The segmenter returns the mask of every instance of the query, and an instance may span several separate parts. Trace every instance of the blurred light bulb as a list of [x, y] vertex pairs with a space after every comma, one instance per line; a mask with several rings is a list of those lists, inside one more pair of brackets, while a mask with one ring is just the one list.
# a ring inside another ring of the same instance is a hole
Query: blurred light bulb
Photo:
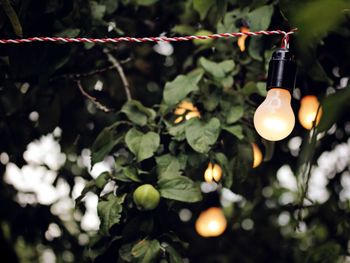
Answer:
[[263, 159], [263, 156], [261, 151], [258, 146], [254, 143], [250, 144], [252, 145], [253, 155], [253, 168], [254, 168], [258, 167], [261, 163]]
[[[244, 52], [246, 48], [245, 45], [246, 38], [248, 37], [247, 35], [243, 35], [239, 37], [237, 41], [238, 46], [241, 52]], [[244, 32], [249, 32], [249, 28], [245, 26], [242, 26], [240, 29], [241, 32], [246, 33]]]
[[185, 119], [188, 120], [195, 117], [200, 117], [200, 113], [197, 108], [191, 102], [187, 101], [182, 101], [175, 110], [174, 113], [176, 115], [184, 115], [185, 113], [185, 117], [181, 116], [177, 117], [174, 122], [176, 124], [181, 122]]
[[284, 89], [278, 88], [273, 88], [268, 91], [267, 96], [263, 103], [258, 107], [254, 115], [254, 125], [259, 135], [268, 140], [272, 141], [276, 141], [281, 140], [288, 136], [292, 131], [294, 127], [295, 123], [295, 119], [293, 111], [290, 104], [291, 102], [291, 95], [289, 91]]
[[211, 183], [214, 181], [217, 182], [221, 179], [222, 175], [222, 168], [217, 164], [208, 163], [208, 168], [207, 168], [204, 174], [204, 178], [206, 182]]
[[304, 128], [310, 130], [312, 127], [316, 117], [316, 113], [317, 117], [316, 121], [316, 125], [318, 124], [322, 115], [322, 109], [321, 107], [318, 113], [318, 115], [317, 111], [320, 104], [316, 96], [311, 95], [307, 96], [306, 96], [301, 99], [301, 104], [298, 115], [299, 121]]
[[225, 230], [227, 226], [227, 222], [221, 208], [217, 207], [211, 207], [200, 214], [195, 223], [195, 228], [198, 234], [204, 237], [215, 237], [221, 235]]

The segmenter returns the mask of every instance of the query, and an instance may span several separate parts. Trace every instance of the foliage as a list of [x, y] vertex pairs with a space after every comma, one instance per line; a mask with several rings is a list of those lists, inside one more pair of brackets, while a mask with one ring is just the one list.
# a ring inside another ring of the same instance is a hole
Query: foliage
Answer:
[[[187, 259], [194, 262], [340, 262], [347, 253], [349, 230], [349, 203], [340, 198], [341, 180], [347, 168], [337, 170], [326, 187], [332, 196], [325, 202], [306, 205], [294, 196], [298, 194], [281, 186], [275, 175], [282, 165], [288, 164], [298, 176], [306, 176], [299, 171], [311, 171], [321, 154], [348, 140], [346, 109], [349, 105], [349, 87], [340, 84], [348, 76], [350, 35], [346, 1], [306, 1], [297, 4], [292, 1], [242, 0], [169, 1], [142, 0], [32, 1], [1, 1], [2, 13], [0, 18], [1, 38], [22, 34], [26, 37], [38, 35], [101, 37], [122, 35], [139, 36], [194, 34], [199, 31], [226, 32], [240, 31], [240, 25], [247, 23], [251, 30], [280, 29], [297, 26], [300, 32], [291, 43], [299, 63], [298, 91], [303, 93], [309, 86], [312, 93], [323, 97], [323, 117], [315, 133], [308, 134], [298, 125], [291, 136], [305, 139], [297, 158], [285, 141], [274, 144], [259, 140], [251, 124], [254, 110], [266, 94], [264, 83], [269, 59], [273, 49], [280, 45], [280, 37], [255, 37], [246, 40], [247, 50], [241, 53], [235, 39], [221, 39], [201, 44], [188, 42], [174, 44], [172, 55], [158, 54], [150, 43], [109, 45], [51, 44], [38, 43], [19, 46], [1, 46], [0, 131], [1, 152], [8, 154], [10, 162], [20, 167], [28, 163], [23, 154], [30, 142], [60, 127], [62, 133], [58, 138], [61, 150], [67, 157], [65, 163], [59, 168], [54, 185], [61, 179], [69, 185], [69, 197], [74, 198], [75, 179], [83, 178], [86, 182], [69, 220], [52, 212], [54, 204], [18, 204], [18, 192], [1, 177], [0, 200], [4, 212], [0, 217], [0, 243], [9, 262], [37, 262], [45, 248], [53, 249], [57, 262], [183, 262]], [[196, 236], [193, 226], [195, 219], [203, 209], [217, 204], [219, 194], [229, 226], [224, 235], [217, 238], [205, 239]], [[162, 197], [159, 204], [153, 211], [139, 211], [133, 200], [133, 192], [142, 184], [152, 184]], [[84, 202], [92, 192], [98, 197], [97, 212], [101, 222], [98, 232], [84, 230], [81, 226], [81, 215], [87, 211]], [[222, 167], [223, 177], [218, 190], [210, 193], [203, 191], [203, 173], [209, 162], [217, 163]], [[184, 100], [192, 102], [199, 110], [201, 116], [176, 122], [175, 109]], [[252, 169], [252, 141], [265, 148], [265, 163], [257, 169]], [[115, 68], [111, 68], [104, 48], [119, 61], [130, 85], [126, 87]], [[113, 163], [111, 171], [105, 171], [93, 179], [88, 170], [103, 161]], [[84, 91], [109, 109], [109, 114], [98, 110], [92, 100], [84, 95], [76, 84], [79, 79]], [[91, 167], [79, 166], [79, 157], [86, 148], [91, 149]], [[56, 223], [62, 233], [60, 237], [49, 240], [45, 234], [51, 223]], [[306, 229], [295, 230], [301, 211]], [[133, 100], [126, 100], [125, 88], [131, 89]], [[186, 220], [180, 215], [189, 210], [193, 217]], [[39, 115], [38, 119], [28, 118], [33, 111]], [[325, 96], [331, 84], [334, 95]], [[293, 197], [291, 202], [282, 201], [288, 194]], [[320, 21], [319, 14], [325, 14], [327, 18]], [[89, 244], [82, 242], [87, 235]], [[336, 133], [331, 131], [336, 122]], [[0, 167], [3, 175], [6, 167]], [[294, 99], [293, 108], [298, 108]]]

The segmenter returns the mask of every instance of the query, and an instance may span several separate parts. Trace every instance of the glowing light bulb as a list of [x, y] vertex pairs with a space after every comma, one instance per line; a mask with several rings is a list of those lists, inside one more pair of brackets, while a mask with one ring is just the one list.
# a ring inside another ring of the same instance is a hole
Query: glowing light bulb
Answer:
[[[188, 120], [192, 118], [199, 117], [200, 117], [200, 113], [197, 108], [191, 102], [187, 101], [182, 101], [175, 110], [174, 113], [176, 115], [182, 115], [178, 117], [174, 120], [175, 125], [176, 124], [181, 122], [185, 119]], [[185, 114], [185, 117], [181, 116]]]
[[321, 118], [322, 114], [322, 107], [317, 114], [317, 111], [320, 104], [316, 96], [310, 95], [306, 96], [301, 99], [301, 105], [298, 113], [298, 117], [299, 121], [304, 128], [310, 130], [312, 127], [316, 117], [316, 113], [317, 117], [316, 121], [316, 125], [318, 124]]
[[[243, 35], [239, 37], [237, 41], [237, 44], [241, 52], [244, 52], [246, 48], [245, 45], [246, 38], [248, 37], [247, 35]], [[249, 28], [245, 26], [242, 26], [240, 29], [240, 31], [244, 33], [249, 32]]]
[[263, 156], [261, 151], [258, 146], [254, 143], [250, 144], [252, 145], [253, 155], [253, 168], [254, 168], [258, 167], [261, 163], [263, 159]]
[[204, 174], [204, 178], [206, 182], [211, 183], [214, 181], [217, 182], [221, 179], [222, 175], [222, 168], [217, 164], [208, 163], [208, 168], [207, 168]]
[[204, 237], [215, 237], [221, 235], [225, 230], [227, 226], [227, 221], [223, 213], [221, 208], [217, 207], [211, 207], [200, 214], [195, 223], [195, 228], [198, 234]]
[[259, 135], [268, 140], [272, 141], [276, 141], [281, 140], [288, 136], [292, 131], [294, 127], [295, 123], [295, 119], [293, 111], [290, 104], [291, 100], [291, 95], [289, 91], [284, 89], [278, 88], [273, 88], [268, 91], [267, 96], [263, 103], [258, 107], [254, 115], [254, 125]]

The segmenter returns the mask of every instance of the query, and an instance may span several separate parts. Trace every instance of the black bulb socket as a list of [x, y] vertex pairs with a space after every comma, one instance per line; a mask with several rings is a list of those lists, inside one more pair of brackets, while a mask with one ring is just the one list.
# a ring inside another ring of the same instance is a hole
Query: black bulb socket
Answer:
[[268, 76], [266, 84], [267, 91], [274, 88], [278, 88], [288, 90], [291, 94], [295, 88], [296, 76], [296, 69], [297, 69], [295, 60], [293, 55], [287, 48], [281, 48], [276, 50], [273, 54], [271, 59], [269, 63]]

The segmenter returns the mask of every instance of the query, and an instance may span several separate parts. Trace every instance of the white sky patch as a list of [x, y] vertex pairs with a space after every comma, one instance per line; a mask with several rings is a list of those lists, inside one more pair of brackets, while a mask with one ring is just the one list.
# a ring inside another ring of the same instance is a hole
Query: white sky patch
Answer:
[[[23, 155], [24, 158], [28, 164], [20, 168], [15, 164], [7, 161], [3, 152], [0, 159], [6, 164], [6, 168], [4, 178], [5, 182], [12, 185], [19, 191], [16, 198], [21, 205], [38, 203], [47, 205], [51, 205], [51, 212], [65, 221], [73, 220], [73, 212], [76, 198], [80, 195], [86, 184], [86, 180], [78, 176], [74, 178], [74, 184], [72, 192], [72, 197], [70, 197], [70, 187], [66, 181], [61, 178], [57, 179], [58, 171], [64, 164], [66, 160], [65, 154], [61, 152], [60, 146], [57, 140], [61, 134], [61, 129], [56, 128], [53, 134], [46, 135], [28, 144], [27, 148]], [[94, 231], [98, 230], [100, 222], [97, 213], [97, 207], [98, 197], [92, 193], [88, 193], [85, 199], [86, 212], [81, 219], [81, 227], [87, 231]], [[94, 165], [90, 171], [91, 150], [87, 149], [83, 149], [81, 153], [76, 159], [78, 166], [88, 169], [92, 177], [95, 178], [101, 173], [105, 171], [111, 171], [114, 164], [114, 157], [108, 157], [103, 161]], [[58, 236], [51, 226], [47, 233], [49, 239]], [[52, 184], [58, 179], [55, 185]]]
[[297, 186], [297, 182], [296, 178], [293, 173], [289, 165], [283, 165], [277, 172], [277, 179], [281, 187], [288, 189], [293, 192], [298, 190]]
[[100, 221], [97, 214], [97, 209], [98, 199], [97, 195], [96, 195], [92, 193], [88, 193], [85, 198], [86, 213], [84, 215], [81, 221], [81, 227], [86, 231], [94, 231], [98, 230], [100, 223]]
[[23, 155], [24, 159], [26, 160], [28, 164], [39, 165], [46, 165], [52, 170], [57, 170], [64, 164], [66, 159], [65, 154], [61, 153], [61, 149], [59, 144], [54, 138], [53, 134], [50, 134], [43, 136], [38, 140], [36, 140], [28, 144], [27, 149]]
[[221, 197], [220, 201], [223, 206], [227, 206], [231, 204], [232, 203], [239, 202], [243, 200], [244, 198], [240, 195], [236, 194], [229, 189], [227, 188], [223, 188], [221, 192]]

